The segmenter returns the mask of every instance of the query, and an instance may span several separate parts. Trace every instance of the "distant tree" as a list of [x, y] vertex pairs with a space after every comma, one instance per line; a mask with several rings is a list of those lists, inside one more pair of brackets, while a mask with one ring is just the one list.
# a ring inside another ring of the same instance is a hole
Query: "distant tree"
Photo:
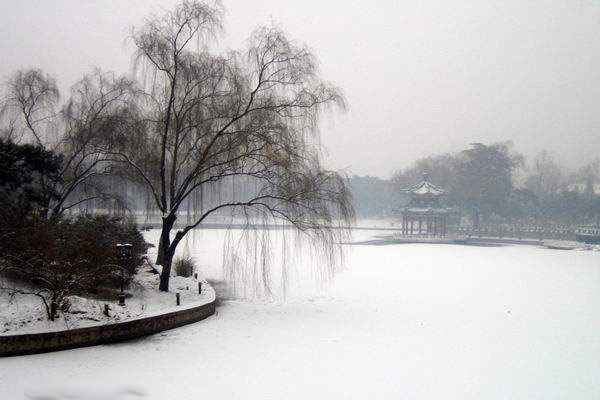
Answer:
[[575, 171], [571, 179], [571, 183], [586, 183], [590, 180], [596, 182], [600, 176], [600, 159], [594, 159]]
[[589, 199], [589, 217], [591, 221], [597, 225], [595, 226], [600, 226], [600, 197], [594, 197], [596, 198]]
[[368, 176], [355, 176], [348, 178], [348, 187], [352, 196], [353, 201], [353, 205], [357, 215], [363, 217], [379, 217], [390, 214], [394, 207], [398, 206], [398, 192], [395, 188], [394, 184], [389, 180]]
[[538, 218], [540, 215], [540, 201], [537, 195], [531, 190], [523, 188], [515, 188], [509, 197], [506, 209], [506, 216], [507, 218], [519, 221], [525, 220], [531, 218]]
[[[342, 177], [321, 167], [315, 138], [320, 114], [328, 105], [344, 106], [341, 91], [319, 79], [316, 59], [306, 46], [295, 45], [278, 28], [260, 28], [253, 33], [246, 51], [234, 51], [221, 55], [210, 53], [206, 44], [215, 38], [221, 26], [223, 12], [219, 2], [214, 7], [198, 1], [183, 1], [172, 11], [151, 18], [140, 28], [133, 31], [133, 41], [137, 48], [135, 65], [141, 88], [138, 113], [142, 123], [134, 129], [114, 131], [117, 136], [112, 142], [122, 146], [112, 153], [129, 165], [132, 175], [150, 194], [155, 207], [163, 216], [157, 261], [162, 267], [160, 290], [168, 291], [173, 258], [178, 245], [189, 231], [201, 225], [206, 218], [227, 208], [250, 220], [282, 219], [310, 237], [320, 246], [333, 250], [347, 231], [332, 227], [347, 225], [353, 216], [349, 193]], [[225, 185], [247, 184], [257, 189], [245, 196], [217, 197], [213, 203], [206, 202], [207, 194], [220, 190]], [[191, 202], [194, 206], [184, 227], [171, 235], [179, 214]]]
[[542, 214], [542, 218], [547, 221], [556, 221], [565, 224], [580, 224], [589, 223], [590, 215], [590, 199], [583, 195], [577, 191], [571, 191], [565, 190], [556, 195], [547, 197], [542, 200], [540, 210]]
[[451, 192], [456, 183], [459, 158], [453, 154], [442, 154], [440, 155], [434, 155], [419, 159], [412, 165], [406, 169], [395, 172], [391, 180], [399, 190], [418, 183], [422, 178], [424, 173], [428, 173], [429, 179], [432, 183], [442, 187]]
[[513, 189], [513, 173], [517, 167], [523, 165], [524, 158], [519, 154], [511, 152], [511, 142], [506, 142], [489, 145], [474, 143], [471, 148], [461, 152], [461, 161], [457, 169], [458, 175], [456, 192], [460, 197], [461, 204], [472, 212], [474, 227], [479, 226], [481, 216], [486, 217], [495, 214], [503, 215], [508, 212], [507, 208]]
[[586, 185], [584, 190], [584, 194], [587, 198], [591, 198], [595, 197], [594, 182], [593, 177], [591, 174], [587, 176]]
[[530, 167], [531, 175], [525, 179], [525, 187], [533, 192], [539, 197], [556, 195], [564, 182], [565, 176], [564, 168], [559, 165], [548, 153], [546, 150], [543, 150], [533, 158], [531, 169]]

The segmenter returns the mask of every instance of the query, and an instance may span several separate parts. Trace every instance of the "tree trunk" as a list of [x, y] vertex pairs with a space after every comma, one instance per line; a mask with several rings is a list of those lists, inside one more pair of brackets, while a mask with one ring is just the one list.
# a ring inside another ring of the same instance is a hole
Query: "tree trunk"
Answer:
[[162, 291], [168, 291], [173, 256], [175, 251], [174, 246], [171, 246], [170, 234], [176, 219], [175, 214], [169, 214], [168, 216], [163, 218], [163, 225], [158, 250], [156, 264], [163, 267], [161, 272], [159, 290]]
[[169, 289], [169, 283], [172, 264], [173, 256], [174, 252], [168, 251], [163, 255], [162, 273], [161, 271], [160, 279], [159, 290], [167, 292]]
[[49, 317], [50, 321], [54, 321], [57, 314], [58, 308], [58, 303], [53, 299], [51, 302], [49, 312]]
[[157, 255], [155, 263], [156, 265], [160, 265], [162, 266], [164, 262], [164, 250], [162, 232], [160, 237], [157, 251]]
[[165, 254], [165, 250], [170, 247], [170, 233], [174, 224], [176, 219], [175, 215], [170, 214], [166, 217], [163, 217], [163, 222], [161, 234], [158, 246], [156, 264], [159, 265], [163, 265], [163, 259]]

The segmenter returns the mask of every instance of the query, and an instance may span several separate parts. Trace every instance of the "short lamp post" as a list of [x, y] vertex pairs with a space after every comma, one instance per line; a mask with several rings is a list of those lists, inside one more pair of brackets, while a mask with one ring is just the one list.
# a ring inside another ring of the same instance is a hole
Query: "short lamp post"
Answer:
[[133, 245], [128, 243], [122, 244], [120, 243], [116, 245], [117, 251], [118, 256], [121, 262], [121, 276], [120, 283], [119, 306], [125, 306], [124, 281], [124, 274], [125, 266], [127, 262], [131, 257], [131, 252]]

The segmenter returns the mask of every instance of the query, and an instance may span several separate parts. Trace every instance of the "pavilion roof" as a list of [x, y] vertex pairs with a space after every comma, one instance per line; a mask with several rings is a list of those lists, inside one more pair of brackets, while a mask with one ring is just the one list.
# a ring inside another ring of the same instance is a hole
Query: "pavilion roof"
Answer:
[[452, 213], [455, 211], [453, 208], [441, 207], [406, 207], [399, 210], [401, 214], [447, 214]]
[[436, 186], [429, 182], [427, 174], [424, 174], [423, 181], [404, 190], [405, 193], [417, 195], [429, 195], [438, 196], [445, 195], [446, 191]]

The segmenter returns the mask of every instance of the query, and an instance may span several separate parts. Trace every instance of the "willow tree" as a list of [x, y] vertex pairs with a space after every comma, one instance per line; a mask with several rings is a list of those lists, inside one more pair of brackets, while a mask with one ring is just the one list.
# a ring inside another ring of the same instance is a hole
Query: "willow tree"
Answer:
[[42, 208], [46, 208], [49, 217], [58, 217], [67, 210], [92, 200], [111, 201], [121, 201], [104, 182], [112, 173], [112, 169], [110, 133], [129, 125], [130, 99], [132, 95], [132, 86], [129, 80], [96, 70], [90, 74], [83, 76], [72, 88], [70, 96], [61, 105], [59, 90], [54, 79], [39, 69], [31, 69], [16, 72], [7, 80], [0, 109], [0, 131], [2, 136], [18, 142], [29, 143], [61, 155], [63, 161], [56, 180], [47, 183], [49, 189]]
[[[138, 102], [141, 123], [113, 140], [122, 146], [118, 154], [131, 168], [148, 191], [154, 207], [162, 214], [162, 229], [158, 250], [157, 264], [162, 265], [159, 290], [168, 291], [171, 267], [176, 248], [189, 231], [199, 226], [211, 215], [232, 209], [251, 219], [258, 216], [281, 220], [312, 238], [322, 246], [336, 246], [346, 231], [337, 228], [346, 225], [354, 217], [350, 197], [343, 179], [338, 173], [324, 170], [319, 163], [317, 132], [319, 116], [329, 106], [345, 106], [339, 89], [320, 80], [315, 58], [308, 48], [291, 42], [278, 28], [259, 28], [251, 36], [247, 50], [218, 54], [212, 51], [221, 27], [223, 11], [219, 3], [211, 5], [196, 1], [183, 1], [172, 11], [147, 19], [143, 26], [133, 31], [133, 41], [137, 47], [134, 68], [142, 92]], [[202, 194], [214, 191], [226, 184], [251, 186], [255, 190], [243, 190], [236, 196], [223, 196], [208, 204]], [[176, 219], [191, 204], [195, 205], [182, 228], [174, 230]]]

